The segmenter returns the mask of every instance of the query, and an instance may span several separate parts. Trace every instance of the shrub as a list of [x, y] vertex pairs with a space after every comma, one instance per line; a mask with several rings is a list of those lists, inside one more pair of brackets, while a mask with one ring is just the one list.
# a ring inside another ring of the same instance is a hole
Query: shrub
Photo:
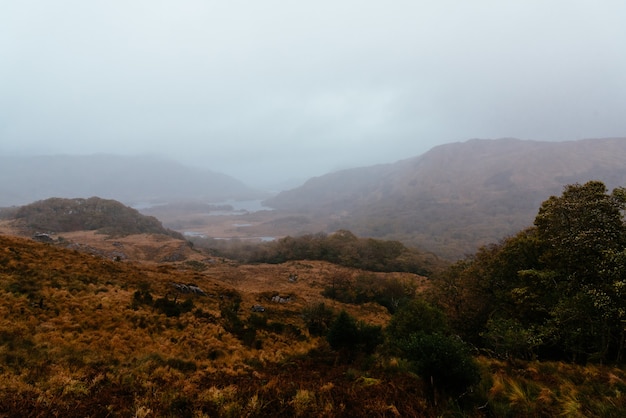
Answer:
[[321, 336], [326, 334], [335, 316], [333, 309], [328, 308], [323, 302], [318, 304], [309, 306], [303, 309], [302, 315], [310, 334], [316, 336]]
[[358, 330], [356, 320], [345, 311], [342, 310], [331, 326], [327, 335], [327, 340], [332, 348], [335, 350], [347, 349], [351, 349], [355, 348], [358, 341]]
[[190, 312], [193, 308], [193, 302], [191, 299], [187, 299], [182, 303], [178, 303], [176, 299], [172, 300], [165, 296], [154, 301], [153, 307], [159, 311], [169, 317], [177, 317], [186, 312]]
[[340, 351], [351, 356], [359, 352], [371, 354], [382, 341], [382, 331], [380, 326], [369, 325], [363, 322], [358, 322], [345, 311], [342, 311], [331, 325], [327, 335], [327, 340], [332, 348], [337, 351]]
[[431, 387], [434, 396], [435, 391], [454, 396], [458, 396], [467, 390], [467, 388], [479, 382], [480, 376], [478, 365], [471, 355], [467, 346], [460, 338], [453, 336], [448, 336], [437, 333], [430, 334], [414, 333], [402, 342], [402, 350], [407, 359], [412, 362], [414, 371], [422, 378], [427, 386]]
[[410, 335], [416, 333], [432, 334], [433, 333], [441, 333], [446, 334], [448, 331], [445, 315], [441, 310], [429, 304], [423, 300], [413, 300], [399, 309], [392, 317], [386, 329], [387, 336], [391, 345], [395, 346]]

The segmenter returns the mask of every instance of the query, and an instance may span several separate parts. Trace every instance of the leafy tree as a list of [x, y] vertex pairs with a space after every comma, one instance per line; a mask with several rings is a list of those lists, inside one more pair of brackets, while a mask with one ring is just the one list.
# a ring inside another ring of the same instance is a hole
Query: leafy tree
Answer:
[[455, 336], [448, 336], [438, 333], [428, 334], [421, 332], [412, 334], [403, 341], [402, 348], [404, 354], [412, 363], [415, 371], [431, 389], [431, 397], [434, 402], [436, 392], [452, 396], [457, 396], [463, 393], [471, 386], [480, 381], [479, 369], [466, 344], [459, 338]]
[[576, 184], [567, 186], [560, 197], [553, 196], [543, 203], [535, 220], [539, 239], [547, 244], [548, 249], [542, 256], [549, 268], [559, 271], [566, 280], [577, 287], [584, 283], [593, 282], [598, 278], [595, 268], [606, 251], [619, 250], [625, 246], [626, 232], [621, 214], [624, 204], [620, 192], [608, 196], [606, 186], [600, 181], [592, 181], [582, 185]]
[[625, 266], [617, 255], [624, 250], [626, 243], [626, 227], [623, 222], [624, 196], [623, 189], [618, 189], [609, 195], [603, 182], [592, 181], [582, 185], [578, 184], [567, 186], [560, 197], [552, 197], [543, 203], [535, 220], [539, 238], [546, 243], [547, 249], [541, 257], [553, 282], [540, 284], [544, 287], [551, 286], [554, 296], [554, 302], [550, 310], [551, 321], [554, 331], [554, 342], [571, 354], [573, 359], [605, 359], [609, 352], [622, 349], [615, 346], [616, 340], [623, 335], [623, 327], [618, 310], [620, 298], [615, 291], [615, 283], [619, 282]]
[[[529, 318], [544, 315], [540, 310], [534, 311], [536, 301], [532, 299], [529, 289], [535, 289], [520, 275], [520, 271], [541, 267], [540, 257], [542, 243], [537, 239], [536, 228], [529, 228], [498, 243], [482, 247], [477, 253], [454, 264], [435, 279], [436, 290], [435, 297], [446, 313], [451, 326], [464, 340], [477, 344], [482, 344], [480, 336], [486, 331], [487, 322], [496, 314], [500, 317], [518, 317]], [[523, 295], [528, 296], [527, 300], [522, 300]]]
[[418, 333], [428, 334], [439, 333], [447, 333], [449, 329], [446, 320], [444, 313], [439, 309], [420, 299], [416, 299], [406, 304], [393, 315], [386, 329], [387, 336], [392, 346], [396, 345], [410, 335]]
[[457, 336], [452, 336], [443, 311], [418, 298], [401, 307], [392, 317], [386, 331], [390, 347], [412, 363], [412, 368], [422, 379], [431, 392], [431, 401], [435, 401], [435, 393], [439, 393], [455, 396], [461, 394], [470, 386], [479, 381], [478, 367], [472, 357], [466, 344]]
[[488, 346], [498, 356], [502, 358], [509, 359], [513, 357], [518, 358], [532, 359], [536, 357], [536, 350], [543, 342], [543, 331], [537, 327], [533, 326], [529, 328], [523, 325], [518, 319], [512, 318], [500, 318], [496, 317], [489, 320], [486, 326], [486, 331], [482, 335], [485, 339]]
[[602, 182], [592, 181], [583, 185], [577, 184], [566, 186], [561, 197], [552, 196], [541, 205], [533, 227], [505, 240], [499, 244], [485, 247], [475, 255], [456, 264], [438, 279], [440, 301], [450, 314], [453, 327], [464, 336], [474, 335], [474, 343], [484, 343], [501, 354], [529, 356], [542, 353], [560, 357], [568, 356], [575, 361], [621, 359], [624, 345], [624, 319], [626, 308], [624, 276], [626, 272], [626, 229], [623, 218], [623, 212], [626, 205], [626, 190], [617, 188], [610, 195]]

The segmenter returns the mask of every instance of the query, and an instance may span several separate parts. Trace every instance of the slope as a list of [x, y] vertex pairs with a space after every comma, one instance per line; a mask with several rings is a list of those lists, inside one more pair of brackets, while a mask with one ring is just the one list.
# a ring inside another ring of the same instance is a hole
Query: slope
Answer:
[[122, 201], [127, 204], [181, 200], [200, 200], [217, 202], [229, 199], [259, 199], [263, 194], [226, 175], [210, 171], [190, 168], [172, 161], [145, 156], [126, 157], [114, 155], [97, 154], [93, 155], [77, 156], [0, 157], [0, 178], [7, 179], [0, 184], [0, 206], [22, 205], [34, 201], [54, 197], [98, 196]]
[[626, 185], [626, 138], [614, 138], [559, 142], [544, 142], [513, 139], [487, 140], [473, 140], [436, 147], [421, 156], [391, 164], [341, 171], [312, 179], [299, 188], [282, 193], [264, 203], [277, 209], [326, 218], [328, 230], [348, 229], [361, 236], [400, 240], [406, 244], [414, 245], [453, 259], [474, 251], [478, 246], [495, 241], [530, 224], [538, 205], [550, 195], [558, 194], [564, 185], [596, 179], [605, 182], [609, 188]]

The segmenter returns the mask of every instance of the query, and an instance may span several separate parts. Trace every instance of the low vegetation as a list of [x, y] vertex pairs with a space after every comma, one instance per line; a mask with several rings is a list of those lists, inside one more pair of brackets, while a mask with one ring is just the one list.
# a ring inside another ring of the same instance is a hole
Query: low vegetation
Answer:
[[[601, 182], [567, 186], [562, 196], [551, 198], [542, 204], [533, 226], [439, 272], [429, 280], [412, 273], [368, 271], [317, 260], [313, 256], [250, 264], [214, 258], [204, 262], [177, 261], [157, 263], [114, 261], [56, 245], [0, 235], [0, 415], [10, 417], [62, 416], [67, 417], [250, 417], [311, 416], [334, 417], [409, 416], [524, 417], [558, 416], [621, 417], [626, 409], [624, 355], [626, 301], [624, 294], [626, 227], [623, 222], [626, 194], [621, 188], [609, 194]], [[324, 247], [329, 242], [343, 242], [340, 254], [358, 254], [371, 243], [344, 232], [337, 235], [295, 238], [274, 244], [277, 255], [295, 245], [294, 254]], [[394, 244], [376, 243], [392, 261]]]
[[320, 233], [316, 234], [307, 234], [295, 237], [289, 236], [276, 241], [259, 244], [232, 243], [203, 238], [193, 238], [192, 241], [196, 246], [211, 249], [215, 254], [249, 263], [266, 263], [277, 264], [295, 260], [321, 260], [344, 266], [362, 270], [384, 272], [409, 272], [422, 275], [428, 275], [442, 268], [446, 264], [433, 255], [408, 248], [398, 241], [379, 240], [368, 238], [359, 238], [349, 231], [345, 230], [340, 230], [331, 234]]

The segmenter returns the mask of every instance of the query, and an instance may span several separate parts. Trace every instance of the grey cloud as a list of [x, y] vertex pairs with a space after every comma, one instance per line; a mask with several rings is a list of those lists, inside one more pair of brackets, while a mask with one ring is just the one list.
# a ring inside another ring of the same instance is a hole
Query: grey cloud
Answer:
[[288, 173], [303, 177], [317, 175], [336, 168], [390, 161], [416, 155], [437, 144], [477, 137], [515, 137], [554, 140], [625, 135], [626, 85], [625, 25], [626, 4], [620, 1], [427, 1], [318, 1], [314, 2], [256, 1], [114, 1], [103, 2], [26, 0], [3, 2], [0, 8], [0, 153], [90, 153], [95, 152], [158, 153], [257, 183], [279, 181]]

